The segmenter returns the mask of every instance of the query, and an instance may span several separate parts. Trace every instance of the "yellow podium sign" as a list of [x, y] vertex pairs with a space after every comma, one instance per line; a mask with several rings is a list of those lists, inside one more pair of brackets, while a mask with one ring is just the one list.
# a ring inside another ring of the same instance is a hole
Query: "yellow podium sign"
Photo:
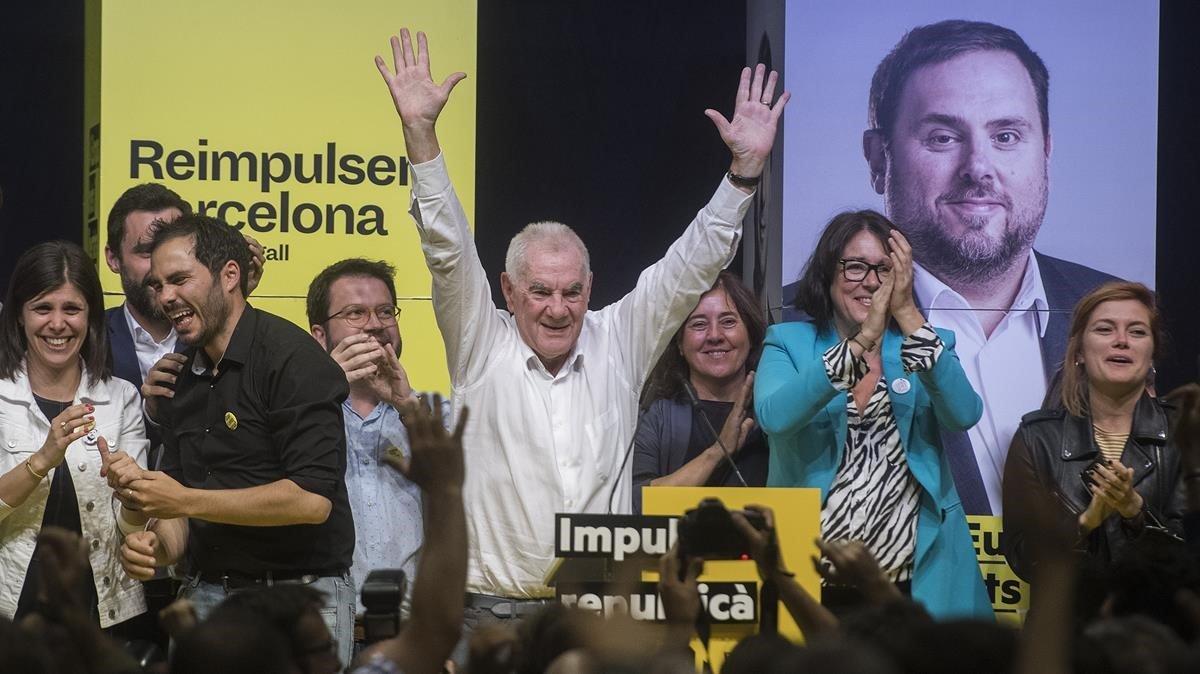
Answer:
[[[647, 515], [663, 515], [680, 516], [706, 498], [719, 498], [728, 509], [739, 509], [751, 504], [773, 508], [780, 551], [786, 567], [796, 574], [796, 580], [815, 597], [820, 598], [820, 578], [810, 561], [811, 556], [819, 554], [814, 541], [820, 534], [820, 495], [818, 489], [788, 488], [646, 487], [643, 491], [643, 513]], [[713, 625], [706, 654], [697, 640], [693, 640], [693, 649], [698, 655], [697, 665], [702, 664], [705, 654], [714, 671], [719, 671], [726, 655], [743, 638], [758, 631], [756, 624]], [[758, 575], [753, 561], [707, 561], [700, 582], [758, 581]], [[778, 608], [780, 634], [795, 640], [801, 639], [801, 631], [781, 603]], [[648, 571], [643, 579], [657, 581], [657, 573]]]
[[1000, 548], [1000, 538], [1002, 534], [1002, 518], [991, 516], [967, 516], [968, 525], [983, 579], [997, 619], [1001, 623], [1019, 627], [1023, 622], [1029, 606], [1030, 586], [1012, 571]]

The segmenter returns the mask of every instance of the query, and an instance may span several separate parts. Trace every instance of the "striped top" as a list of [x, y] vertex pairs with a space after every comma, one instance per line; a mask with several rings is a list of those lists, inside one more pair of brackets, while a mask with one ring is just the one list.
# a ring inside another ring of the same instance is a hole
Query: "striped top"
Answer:
[[[890, 402], [886, 377], [880, 377], [864, 410], [858, 410], [851, 390], [870, 370], [864, 358], [854, 358], [848, 340], [843, 340], [826, 351], [823, 356], [826, 373], [834, 387], [845, 392], [848, 427], [846, 443], [839, 467], [821, 512], [822, 537], [827, 541], [860, 539], [874, 555], [888, 578], [894, 582], [911, 580], [915, 550], [920, 486], [910, 472]], [[943, 349], [943, 343], [928, 323], [903, 340], [900, 358], [907, 372], [927, 371], [935, 364]]]
[[1129, 433], [1112, 433], [1102, 430], [1093, 423], [1093, 431], [1095, 440], [1104, 458], [1114, 462], [1120, 461], [1122, 457]]

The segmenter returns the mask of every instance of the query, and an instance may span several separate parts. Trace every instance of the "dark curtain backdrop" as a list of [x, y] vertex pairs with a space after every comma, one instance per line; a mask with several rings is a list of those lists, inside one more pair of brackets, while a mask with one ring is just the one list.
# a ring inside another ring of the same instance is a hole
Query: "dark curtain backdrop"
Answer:
[[593, 268], [592, 307], [601, 307], [628, 293], [641, 270], [658, 259], [712, 195], [730, 162], [727, 150], [703, 111], [710, 106], [729, 116], [745, 51], [745, 2], [565, 2], [548, 0], [537, 2], [481, 2], [479, 6], [478, 98], [477, 241], [497, 302], [503, 302], [498, 283], [509, 238], [530, 221], [557, 220], [575, 228], [588, 246]]
[[[477, 220], [480, 251], [496, 292], [507, 239], [529, 220], [557, 219], [577, 228], [590, 248], [595, 276], [593, 307], [614, 301], [632, 286], [639, 271], [659, 256], [711, 194], [729, 159], [703, 109], [711, 106], [729, 115], [733, 90], [745, 50], [745, 2], [576, 2], [480, 0], [479, 7], [478, 97]], [[7, 286], [8, 272], [19, 253], [35, 242], [56, 238], [81, 240], [82, 185], [83, 5], [81, 0], [8, 6], [0, 19], [0, 184], [5, 200], [0, 210], [0, 285]], [[1174, 343], [1159, 366], [1161, 390], [1197, 377], [1197, 352], [1200, 347], [1200, 233], [1193, 196], [1200, 188], [1200, 140], [1194, 130], [1200, 99], [1195, 64], [1200, 62], [1200, 3], [1163, 0], [1161, 28], [1157, 285]]]

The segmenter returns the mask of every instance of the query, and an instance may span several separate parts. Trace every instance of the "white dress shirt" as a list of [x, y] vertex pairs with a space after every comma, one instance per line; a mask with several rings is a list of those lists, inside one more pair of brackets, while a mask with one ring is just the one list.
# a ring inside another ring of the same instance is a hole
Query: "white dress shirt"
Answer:
[[470, 537], [468, 591], [517, 598], [551, 597], [543, 578], [553, 558], [555, 512], [607, 513], [616, 482], [614, 512], [628, 513], [631, 506], [628, 462], [621, 468], [636, 425], [638, 394], [649, 371], [679, 325], [733, 257], [750, 197], [723, 180], [712, 199], [660, 261], [642, 272], [635, 288], [619, 302], [586, 314], [579, 341], [556, 376], [549, 373], [520, 335], [511, 314], [496, 307], [461, 205], [449, 181], [442, 156], [413, 166], [412, 208], [433, 282], [434, 311], [446, 346], [455, 418], [465, 405], [472, 411], [463, 439], [467, 458], [464, 496]]
[[914, 264], [914, 287], [919, 303], [930, 324], [952, 330], [957, 338], [956, 350], [969, 381], [983, 401], [983, 418], [967, 432], [993, 516], [1002, 516], [1001, 481], [1009, 445], [1023, 415], [1040, 408], [1046, 391], [1046, 384], [1040, 340], [1044, 336], [1049, 315], [1046, 295], [1035, 256], [1031, 250], [1017, 296], [990, 336], [986, 335], [974, 309], [963, 297], [919, 265]]
[[122, 305], [122, 310], [132, 337], [142, 382], [144, 382], [150, 369], [164, 356], [175, 351], [177, 336], [173, 326], [163, 340], [157, 342], [151, 334], [142, 327], [131, 314], [127, 303]]

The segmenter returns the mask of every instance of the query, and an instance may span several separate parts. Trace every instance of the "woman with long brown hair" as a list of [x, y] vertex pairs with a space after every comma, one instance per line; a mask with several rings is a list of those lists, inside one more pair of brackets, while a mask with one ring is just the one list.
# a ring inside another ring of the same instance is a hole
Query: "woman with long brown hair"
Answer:
[[1033, 510], [1044, 500], [1033, 496], [1046, 493], [1059, 508], [1054, 524], [1062, 535], [1074, 536], [1078, 548], [1109, 562], [1132, 540], [1152, 530], [1178, 535], [1182, 534], [1183, 493], [1179, 482], [1180, 456], [1172, 437], [1173, 405], [1153, 397], [1147, 390], [1147, 378], [1164, 338], [1153, 292], [1140, 283], [1109, 282], [1083, 297], [1073, 311], [1062, 375], [1061, 404], [1025, 415], [1014, 437], [1006, 462], [1003, 490], [1005, 533], [1001, 540], [1008, 561], [1018, 575], [1029, 580], [1036, 562], [1026, 544], [1031, 528], [1046, 520]]

